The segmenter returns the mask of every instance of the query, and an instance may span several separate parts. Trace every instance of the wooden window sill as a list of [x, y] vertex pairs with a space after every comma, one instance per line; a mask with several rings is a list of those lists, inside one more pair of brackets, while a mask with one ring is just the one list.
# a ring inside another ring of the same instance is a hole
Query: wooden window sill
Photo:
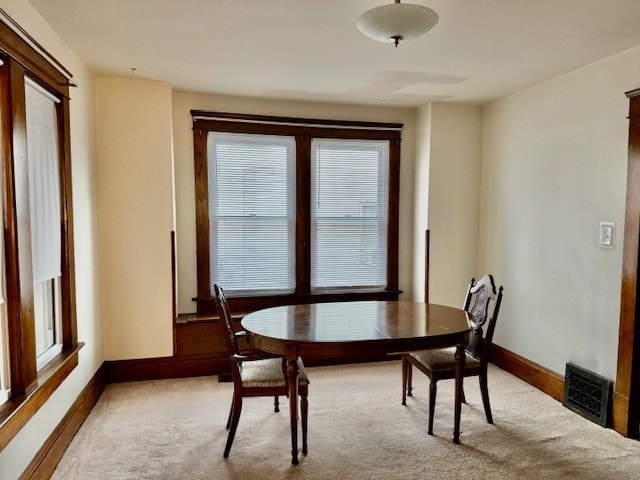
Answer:
[[[266, 291], [246, 293], [241, 295], [236, 293], [227, 295], [231, 311], [234, 317], [239, 315], [243, 316], [253, 311], [276, 306], [311, 303], [350, 301], [385, 300], [396, 300], [402, 291], [397, 289], [389, 290], [382, 288], [353, 288], [349, 289], [314, 290], [308, 293], [288, 293], [284, 294], [272, 291]], [[198, 313], [193, 315], [204, 318], [208, 315], [210, 321], [216, 313], [216, 305], [214, 297], [197, 297], [192, 300], [197, 302]]]

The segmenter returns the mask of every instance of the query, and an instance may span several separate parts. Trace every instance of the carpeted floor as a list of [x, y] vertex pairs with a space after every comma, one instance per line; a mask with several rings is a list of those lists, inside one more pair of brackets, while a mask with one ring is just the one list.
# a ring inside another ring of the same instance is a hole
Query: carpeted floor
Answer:
[[195, 479], [323, 479], [438, 479], [540, 479], [623, 480], [640, 478], [640, 443], [600, 427], [564, 408], [560, 403], [493, 366], [489, 373], [489, 387], [495, 425], [486, 424], [476, 377], [465, 380], [467, 405], [463, 405], [461, 445], [452, 444], [453, 406], [453, 381], [440, 381], [433, 437], [426, 434], [428, 391], [428, 378], [414, 371], [414, 394], [405, 407], [400, 404], [401, 378], [399, 362], [386, 363], [310, 368], [309, 453], [297, 466], [291, 466], [288, 410], [285, 402], [280, 413], [273, 413], [272, 398], [246, 399], [230, 458], [221, 458], [227, 434], [225, 426], [232, 393], [232, 383], [217, 383], [217, 377], [206, 377], [110, 385], [74, 439], [52, 478], [56, 480]]

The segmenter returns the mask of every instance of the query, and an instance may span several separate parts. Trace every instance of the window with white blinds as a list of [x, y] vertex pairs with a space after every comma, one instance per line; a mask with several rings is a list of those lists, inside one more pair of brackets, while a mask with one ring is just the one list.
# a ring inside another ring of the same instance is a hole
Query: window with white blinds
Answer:
[[27, 76], [25, 82], [25, 97], [26, 111], [28, 176], [30, 205], [33, 278], [33, 307], [35, 327], [37, 366], [39, 370], [62, 351], [62, 339], [60, 281], [62, 273], [61, 197], [60, 193], [59, 150], [57, 105], [61, 101]]
[[312, 143], [311, 156], [311, 289], [345, 287], [384, 287], [387, 282], [387, 240], [389, 185], [389, 141], [352, 140], [314, 139]]
[[196, 203], [197, 313], [214, 313], [216, 306], [212, 293], [213, 286], [218, 283], [228, 292], [232, 310], [253, 311], [271, 306], [329, 301], [396, 300], [400, 293], [398, 282], [398, 263], [401, 124], [361, 121], [284, 117], [192, 110]]
[[69, 109], [73, 103], [69, 96], [72, 75], [58, 61], [34, 48], [28, 33], [6, 28], [0, 36], [0, 83], [2, 87], [0, 98], [0, 130], [2, 141], [4, 172], [0, 188], [4, 199], [2, 219], [5, 235], [0, 234], [0, 289], [6, 303], [0, 302], [0, 402], [4, 419], [16, 418], [18, 422], [0, 422], [0, 434], [5, 444], [19, 433], [24, 433], [22, 426], [38, 412], [39, 403], [32, 401], [43, 394], [47, 397], [55, 392], [78, 365], [77, 321], [75, 287], [71, 161]]
[[207, 153], [209, 200], [211, 286], [218, 283], [228, 291], [277, 290], [295, 290], [295, 139], [291, 137], [229, 133], [209, 132], [207, 139]]
[[59, 155], [58, 129], [56, 105], [60, 101], [29, 78], [25, 78], [28, 168], [31, 218], [31, 232], [33, 275], [33, 285], [61, 276], [61, 228]]

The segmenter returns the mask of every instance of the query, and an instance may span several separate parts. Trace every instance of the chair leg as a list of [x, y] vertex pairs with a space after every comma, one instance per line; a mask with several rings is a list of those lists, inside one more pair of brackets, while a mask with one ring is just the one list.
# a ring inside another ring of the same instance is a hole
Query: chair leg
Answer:
[[308, 402], [307, 395], [303, 395], [305, 396], [301, 396], [301, 416], [302, 438], [302, 454], [306, 455], [308, 451], [307, 446], [307, 437], [308, 415]]
[[428, 434], [433, 436], [433, 424], [435, 405], [437, 389], [437, 384], [435, 380], [431, 380], [430, 385], [429, 406], [428, 429]]
[[226, 444], [223, 456], [224, 458], [228, 458], [229, 454], [234, 438], [238, 424], [242, 407], [242, 396], [234, 396], [233, 409], [232, 411], [233, 413], [227, 441]]
[[462, 389], [461, 402], [465, 404], [467, 403], [466, 400], [465, 394], [464, 391], [464, 386]]
[[231, 424], [233, 413], [235, 399], [235, 395], [232, 400], [232, 401], [229, 413], [228, 420], [226, 425], [226, 429], [229, 430]]
[[480, 387], [483, 403], [484, 408], [486, 417], [489, 424], [493, 424], [493, 420], [491, 410], [489, 399], [488, 387], [487, 376], [487, 372], [485, 371], [480, 373], [479, 377]]
[[408, 362], [408, 372], [407, 377], [408, 381], [407, 390], [407, 394], [408, 396], [412, 396], [412, 364]]
[[279, 406], [279, 397], [280, 396], [276, 395], [274, 397], [274, 412], [276, 412], [276, 413], [280, 411]]
[[406, 405], [406, 396], [408, 381], [408, 376], [409, 362], [407, 361], [405, 356], [403, 356], [401, 361], [402, 375], [402, 405]]

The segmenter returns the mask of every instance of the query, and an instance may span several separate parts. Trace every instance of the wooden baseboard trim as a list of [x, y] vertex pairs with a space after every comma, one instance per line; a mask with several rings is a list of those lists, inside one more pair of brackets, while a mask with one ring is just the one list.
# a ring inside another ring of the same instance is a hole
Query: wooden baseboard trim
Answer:
[[229, 372], [229, 360], [227, 356], [188, 356], [182, 357], [176, 356], [174, 357], [165, 357], [109, 361], [104, 361], [106, 384], [114, 383], [188, 377], [225, 374]]
[[[109, 361], [104, 361], [106, 384], [135, 381], [141, 381], [214, 375], [223, 376], [230, 373], [228, 356], [204, 355], [190, 355], [186, 356], [163, 357]], [[400, 356], [381, 356], [362, 356], [349, 359], [316, 357], [304, 358], [305, 366], [315, 366], [382, 361], [398, 359]]]
[[640, 433], [638, 425], [634, 422], [629, 422], [629, 417], [630, 405], [629, 398], [614, 390], [612, 405], [612, 428], [623, 436], [634, 439], [640, 439]]
[[63, 418], [42, 446], [20, 478], [22, 480], [32, 480], [49, 479], [53, 473], [63, 455], [77, 432], [93, 408], [105, 388], [103, 364], [96, 372]]
[[517, 377], [547, 394], [559, 401], [563, 401], [564, 391], [564, 378], [558, 374], [547, 369], [525, 358], [497, 345], [492, 344], [490, 354], [490, 360], [493, 364]]

